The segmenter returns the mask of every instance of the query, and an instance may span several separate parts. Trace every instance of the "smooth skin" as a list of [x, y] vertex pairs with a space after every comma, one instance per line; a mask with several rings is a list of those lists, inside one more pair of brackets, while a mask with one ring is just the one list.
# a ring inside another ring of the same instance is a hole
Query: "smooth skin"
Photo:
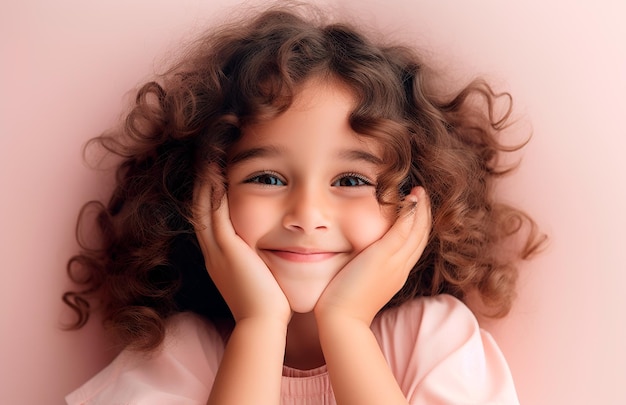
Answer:
[[[303, 351], [298, 341], [305, 340], [314, 343], [327, 366], [337, 404], [407, 404], [406, 400], [392, 374], [370, 328], [373, 318], [401, 287], [426, 246], [431, 225], [430, 203], [422, 187], [416, 187], [404, 200], [400, 214], [394, 219], [379, 206], [381, 219], [367, 242], [360, 243], [355, 236], [341, 239], [337, 236], [348, 232], [335, 231], [336, 225], [341, 225], [342, 217], [333, 215], [333, 207], [343, 204], [371, 204], [373, 187], [359, 189], [348, 186], [354, 179], [332, 177], [325, 171], [329, 164], [315, 165], [323, 156], [308, 163], [304, 155], [285, 165], [278, 188], [270, 187], [260, 195], [275, 201], [295, 201], [293, 210], [285, 209], [285, 215], [293, 215], [282, 223], [283, 231], [269, 229], [267, 235], [273, 236], [277, 232], [292, 232], [294, 238], [306, 231], [304, 223], [313, 211], [324, 224], [311, 227], [309, 236], [317, 232], [328, 239], [342, 242], [342, 251], [312, 265], [323, 266], [325, 262], [340, 267], [332, 270], [321, 290], [302, 291], [314, 303], [310, 309], [305, 304], [295, 311], [290, 304], [289, 292], [285, 293], [275, 275], [263, 259], [266, 237], [252, 238], [254, 232], [234, 226], [240, 213], [235, 202], [227, 199], [241, 199], [230, 189], [253, 190], [259, 186], [246, 181], [238, 182], [236, 171], [229, 178], [229, 195], [223, 195], [219, 207], [211, 207], [211, 195], [222, 190], [212, 190], [209, 184], [199, 185], [194, 190], [196, 231], [209, 273], [233, 313], [236, 323], [228, 342], [209, 399], [208, 404], [279, 404], [282, 366], [291, 353]], [[313, 86], [314, 93], [304, 91], [311, 102], [303, 110], [295, 103], [284, 115], [300, 125], [305, 117], [322, 118], [298, 127], [304, 131], [321, 121], [342, 124], [336, 127], [317, 127], [311, 129], [316, 135], [334, 131], [331, 139], [343, 139], [349, 143], [352, 135], [345, 130], [352, 101], [348, 93], [335, 86]], [[280, 194], [315, 189], [316, 193], [306, 193], [296, 199]], [[291, 144], [287, 140], [279, 146], [293, 147], [288, 156], [297, 155], [299, 143]], [[283, 262], [266, 259], [270, 266]], [[291, 170], [301, 165], [305, 171]], [[263, 166], [274, 161], [262, 161]], [[317, 152], [309, 147], [306, 151]]]

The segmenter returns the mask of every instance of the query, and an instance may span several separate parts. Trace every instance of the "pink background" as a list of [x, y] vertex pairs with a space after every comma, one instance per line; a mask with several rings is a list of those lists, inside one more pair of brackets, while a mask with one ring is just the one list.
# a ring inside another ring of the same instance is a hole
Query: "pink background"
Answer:
[[[626, 314], [625, 282], [626, 174], [624, 117], [626, 113], [626, 28], [622, 1], [472, 1], [352, 0], [341, 3], [398, 38], [415, 38], [457, 79], [475, 72], [491, 76], [500, 88], [512, 91], [525, 130], [531, 120], [534, 137], [524, 152], [524, 164], [501, 190], [503, 196], [530, 211], [551, 237], [551, 245], [543, 256], [524, 266], [518, 302], [509, 318], [486, 326], [493, 333], [507, 357], [523, 404], [626, 404]], [[65, 261], [75, 252], [74, 225], [78, 209], [88, 199], [107, 197], [106, 174], [88, 169], [81, 159], [82, 143], [116, 122], [128, 90], [149, 76], [160, 59], [180, 41], [236, 1], [113, 0], [97, 2], [61, 0], [13, 0], [0, 4], [0, 334], [0, 403], [15, 404], [62, 404], [62, 397], [100, 369], [115, 354], [108, 350], [97, 321], [78, 333], [60, 332], [59, 325], [68, 315], [59, 298], [69, 284], [65, 276]]]

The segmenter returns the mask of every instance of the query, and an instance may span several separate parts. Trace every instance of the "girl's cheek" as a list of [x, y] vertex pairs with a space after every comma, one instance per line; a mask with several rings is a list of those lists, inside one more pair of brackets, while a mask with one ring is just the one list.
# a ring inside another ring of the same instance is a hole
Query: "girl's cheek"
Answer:
[[246, 223], [250, 224], [250, 218], [251, 214], [245, 203], [240, 202], [235, 198], [231, 198], [229, 195], [229, 208], [230, 218], [236, 233], [240, 235], [245, 234], [247, 230], [245, 226]]
[[345, 210], [346, 214], [344, 221], [343, 228], [347, 238], [350, 239], [353, 246], [358, 251], [362, 250], [381, 238], [388, 230], [392, 224], [392, 217], [384, 212], [377, 203], [355, 208]]
[[229, 194], [229, 209], [231, 222], [235, 231], [246, 243], [252, 247], [256, 244], [256, 240], [263, 234], [268, 222], [271, 211], [270, 207], [266, 207], [261, 201], [256, 201], [250, 198], [244, 198], [236, 193]]

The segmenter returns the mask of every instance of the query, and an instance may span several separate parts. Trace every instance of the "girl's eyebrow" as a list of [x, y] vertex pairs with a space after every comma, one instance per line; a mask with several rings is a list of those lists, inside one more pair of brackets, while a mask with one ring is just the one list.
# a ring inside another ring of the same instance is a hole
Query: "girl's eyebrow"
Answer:
[[358, 149], [351, 149], [347, 150], [343, 150], [339, 152], [339, 158], [354, 161], [363, 161], [377, 165], [383, 164], [383, 160], [375, 155], [366, 151]]
[[249, 160], [256, 158], [277, 156], [283, 153], [283, 149], [277, 146], [271, 145], [246, 149], [236, 153], [229, 159], [228, 164], [230, 166]]
[[[259, 158], [274, 157], [286, 153], [281, 147], [273, 145], [267, 145], [267, 146], [245, 149], [236, 153], [229, 159], [228, 164], [230, 166], [238, 164], [252, 159]], [[366, 151], [358, 149], [348, 149], [339, 151], [337, 155], [340, 160], [361, 161], [377, 165], [383, 164], [383, 160], [375, 155]]]

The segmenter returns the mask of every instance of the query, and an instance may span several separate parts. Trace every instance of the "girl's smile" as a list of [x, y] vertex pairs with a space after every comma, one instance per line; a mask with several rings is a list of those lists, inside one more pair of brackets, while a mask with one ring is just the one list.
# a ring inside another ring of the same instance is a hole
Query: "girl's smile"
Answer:
[[382, 208], [375, 197], [375, 188], [382, 161], [380, 147], [376, 141], [360, 136], [350, 127], [349, 116], [355, 102], [349, 91], [337, 84], [311, 80], [305, 84], [288, 110], [275, 118], [244, 128], [242, 139], [230, 150], [227, 174], [229, 184], [228, 197], [231, 218], [235, 231], [264, 260], [286, 295], [293, 311], [304, 313], [312, 311], [318, 299], [330, 281], [356, 255], [383, 235], [390, 228], [394, 214]]
[[288, 261], [299, 262], [317, 262], [326, 260], [336, 255], [338, 253], [325, 251], [306, 249], [295, 247], [279, 249], [263, 249], [263, 251]]

